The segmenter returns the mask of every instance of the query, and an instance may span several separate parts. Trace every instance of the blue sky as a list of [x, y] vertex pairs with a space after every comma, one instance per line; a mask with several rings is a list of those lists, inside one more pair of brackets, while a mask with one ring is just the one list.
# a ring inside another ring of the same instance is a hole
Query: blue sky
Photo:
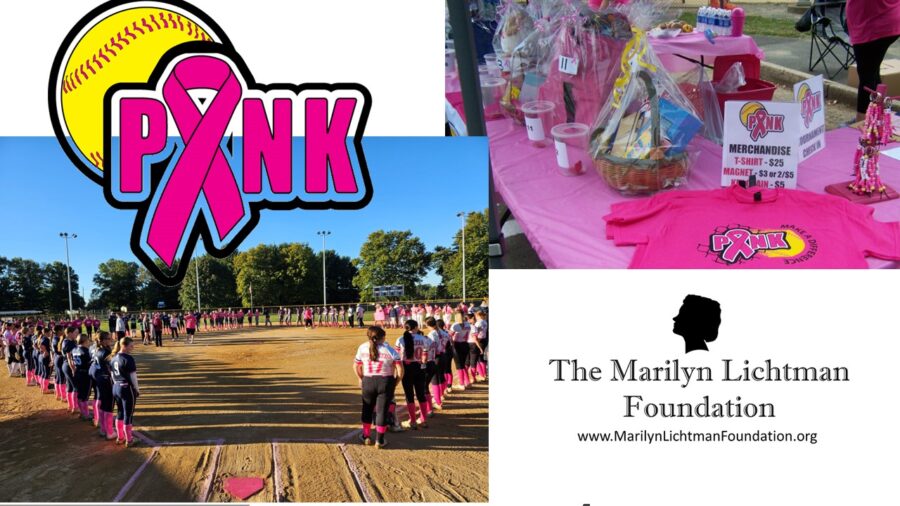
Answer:
[[[315, 234], [317, 230], [331, 230], [326, 247], [342, 255], [355, 257], [369, 233], [379, 229], [411, 230], [431, 249], [438, 245], [449, 246], [460, 225], [458, 211], [481, 211], [487, 207], [487, 143], [483, 137], [378, 137], [365, 139], [363, 144], [374, 189], [373, 199], [365, 209], [354, 211], [263, 211], [258, 225], [240, 246], [241, 251], [260, 243], [307, 242], [317, 251], [321, 251], [321, 238]], [[103, 199], [102, 188], [80, 173], [68, 159], [54, 137], [0, 137], [0, 218], [4, 231], [0, 240], [0, 256], [28, 258], [40, 262], [65, 261], [64, 243], [58, 234], [64, 231], [78, 234], [78, 238], [70, 242], [71, 263], [81, 282], [85, 296], [89, 298], [98, 264], [110, 258], [137, 261], [128, 244], [136, 211], [115, 210]], [[425, 281], [434, 283], [438, 278], [431, 273]]]

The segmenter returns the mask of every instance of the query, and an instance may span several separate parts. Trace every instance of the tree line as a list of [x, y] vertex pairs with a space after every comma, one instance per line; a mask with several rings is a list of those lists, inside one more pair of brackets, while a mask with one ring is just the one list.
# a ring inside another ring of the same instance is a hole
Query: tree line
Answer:
[[[113, 259], [102, 262], [93, 278], [94, 286], [87, 307], [79, 293], [78, 276], [72, 271], [73, 307], [101, 310], [123, 306], [150, 309], [159, 307], [194, 309], [197, 305], [197, 273], [200, 281], [200, 302], [203, 307], [235, 307], [252, 305], [322, 304], [322, 253], [314, 251], [307, 243], [283, 243], [279, 244], [261, 244], [221, 259], [204, 255], [191, 259], [184, 280], [177, 286], [163, 286], [142, 266], [135, 262]], [[326, 263], [328, 301], [336, 304], [375, 299], [371, 287], [381, 285], [403, 285], [406, 298], [438, 299], [462, 297], [461, 232], [457, 232], [450, 247], [439, 246], [430, 252], [421, 240], [410, 231], [378, 230], [369, 235], [356, 258], [338, 255], [333, 251], [327, 251]], [[0, 256], [0, 310], [31, 310], [59, 311], [68, 308], [65, 264], [60, 262], [44, 264], [21, 258], [6, 259]], [[466, 241], [466, 289], [470, 298], [488, 295], [487, 235], [487, 210], [468, 214], [465, 225]], [[437, 285], [422, 284], [421, 279], [433, 268], [441, 280]]]

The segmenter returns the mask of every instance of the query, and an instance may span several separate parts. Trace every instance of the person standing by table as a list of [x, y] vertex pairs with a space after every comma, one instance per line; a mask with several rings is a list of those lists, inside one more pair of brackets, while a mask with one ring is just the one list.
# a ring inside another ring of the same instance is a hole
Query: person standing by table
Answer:
[[[875, 90], [877, 85], [881, 83], [880, 67], [888, 49], [900, 36], [900, 0], [847, 0], [846, 11], [847, 26], [855, 57], [859, 79], [857, 102], [857, 121], [864, 119], [869, 103], [870, 94], [865, 87]], [[892, 92], [898, 93], [897, 89]]]

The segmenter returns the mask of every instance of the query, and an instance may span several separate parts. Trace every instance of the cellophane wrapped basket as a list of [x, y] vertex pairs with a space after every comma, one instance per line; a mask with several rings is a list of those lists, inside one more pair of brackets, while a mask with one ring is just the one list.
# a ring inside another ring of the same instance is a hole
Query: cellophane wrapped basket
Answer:
[[631, 21], [633, 35], [623, 49], [620, 61], [621, 71], [613, 86], [612, 93], [600, 112], [594, 124], [589, 148], [597, 170], [611, 187], [624, 194], [646, 194], [677, 187], [686, 182], [694, 154], [690, 142], [703, 125], [690, 102], [665, 70], [653, 52], [645, 30], [653, 24], [655, 11], [652, 2], [641, 1], [623, 8]]
[[619, 74], [621, 53], [631, 36], [630, 24], [623, 14], [611, 9], [595, 12], [583, 7], [571, 9], [561, 17], [556, 30], [546, 80], [541, 88], [541, 98], [555, 103], [560, 122], [592, 124], [612, 91], [616, 79]]

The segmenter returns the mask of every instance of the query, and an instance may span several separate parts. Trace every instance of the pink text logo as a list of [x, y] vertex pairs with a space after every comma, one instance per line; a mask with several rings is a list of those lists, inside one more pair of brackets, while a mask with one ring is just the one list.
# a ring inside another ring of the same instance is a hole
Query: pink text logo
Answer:
[[771, 250], [790, 249], [784, 231], [756, 233], [744, 228], [727, 229], [724, 233], [710, 236], [710, 249], [714, 252], [718, 253], [720, 258], [728, 264], [732, 264], [741, 260], [748, 260], [754, 257], [759, 250]]

